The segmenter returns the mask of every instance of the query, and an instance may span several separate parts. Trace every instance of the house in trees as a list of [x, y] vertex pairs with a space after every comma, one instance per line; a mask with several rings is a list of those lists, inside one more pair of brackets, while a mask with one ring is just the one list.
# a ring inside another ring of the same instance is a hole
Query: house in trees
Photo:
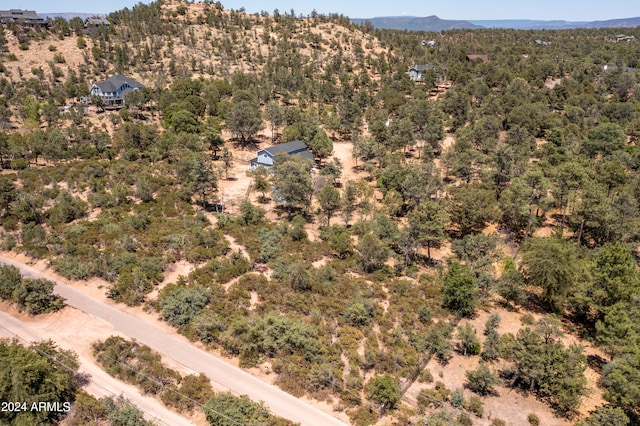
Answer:
[[101, 98], [103, 105], [106, 109], [114, 109], [121, 108], [124, 104], [124, 97], [127, 93], [144, 88], [144, 85], [133, 79], [122, 75], [116, 75], [110, 77], [106, 80], [94, 83], [91, 87], [91, 96], [98, 96]]
[[304, 142], [297, 140], [281, 144], [280, 144], [263, 149], [258, 152], [257, 156], [250, 161], [250, 169], [253, 170], [261, 166], [268, 168], [274, 165], [276, 155], [280, 153], [284, 153], [288, 155], [295, 155], [304, 160], [314, 160], [314, 154], [309, 150]]
[[614, 37], [612, 41], [615, 42], [629, 42], [633, 40], [634, 40], [634, 36], [631, 36], [623, 34], [619, 34]]
[[419, 82], [422, 81], [422, 75], [424, 71], [434, 69], [434, 66], [429, 64], [425, 64], [421, 65], [416, 65], [410, 68], [408, 72], [409, 76], [410, 79], [415, 82]]
[[84, 27], [88, 29], [92, 29], [104, 27], [108, 27], [110, 26], [110, 22], [105, 18], [95, 16], [93, 17], [87, 18], [84, 23]]
[[37, 15], [35, 11], [16, 9], [11, 9], [9, 10], [0, 10], [0, 23], [6, 24], [15, 23], [19, 25], [38, 28], [43, 27], [48, 27], [49, 22]]
[[[605, 65], [601, 66], [601, 68], [602, 71], [615, 71], [619, 69], [619, 67], [615, 65]], [[625, 66], [624, 68], [623, 66], [623, 72], [633, 72], [635, 69], [632, 67]]]

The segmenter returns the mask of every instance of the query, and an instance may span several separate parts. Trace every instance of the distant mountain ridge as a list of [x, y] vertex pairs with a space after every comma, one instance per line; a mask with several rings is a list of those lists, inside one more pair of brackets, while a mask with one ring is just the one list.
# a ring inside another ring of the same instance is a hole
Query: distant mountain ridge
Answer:
[[628, 27], [628, 28], [640, 26], [640, 17], [634, 17], [632, 18], [625, 18], [612, 20], [602, 21], [596, 21], [590, 22], [585, 25], [585, 28], [611, 28]]
[[538, 20], [477, 20], [469, 21], [475, 24], [487, 28], [492, 28], [529, 29], [564, 29], [587, 28], [631, 28], [640, 26], [640, 17], [627, 18], [599, 21], [574, 21], [554, 20], [550, 21]]
[[369, 20], [375, 28], [435, 32], [453, 29], [505, 28], [526, 30], [533, 29], [562, 29], [585, 28], [612, 28], [635, 27], [640, 26], [640, 17], [625, 18], [601, 21], [575, 21], [553, 20], [548, 21], [542, 20], [473, 20], [469, 21], [463, 20], [446, 20], [433, 15], [426, 17], [404, 16], [376, 17], [368, 19], [360, 18], [350, 19], [355, 23], [360, 25]]
[[387, 17], [377, 17], [369, 19], [350, 19], [357, 24], [361, 24], [369, 20], [375, 28], [386, 29], [408, 30], [421, 31], [432, 31], [436, 32], [453, 29], [476, 29], [483, 28], [468, 21], [460, 20], [444, 20], [434, 15], [426, 17], [403, 16]]
[[526, 30], [549, 29], [567, 29], [584, 28], [589, 22], [585, 21], [583, 22], [575, 21], [553, 20], [549, 21], [529, 20], [474, 20], [473, 23], [485, 28], [501, 28]]

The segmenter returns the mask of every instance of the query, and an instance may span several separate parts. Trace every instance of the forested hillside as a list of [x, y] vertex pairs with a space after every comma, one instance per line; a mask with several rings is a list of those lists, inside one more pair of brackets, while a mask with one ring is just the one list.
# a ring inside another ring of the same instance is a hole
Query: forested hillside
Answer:
[[[224, 8], [220, 3], [167, 0], [113, 12], [108, 27], [86, 29], [81, 20], [55, 19], [49, 29], [37, 30], [5, 24], [0, 42], [0, 247], [49, 262], [54, 271], [70, 279], [99, 284], [112, 300], [155, 313], [185, 336], [216, 350], [296, 396], [308, 395], [358, 424], [455, 425], [548, 424], [623, 425], [640, 423], [640, 278], [637, 265], [640, 234], [640, 29], [556, 31], [456, 30], [428, 34], [354, 26], [347, 17], [272, 11], [252, 15]], [[98, 96], [88, 97], [91, 85], [118, 73], [134, 78], [146, 87], [127, 93], [123, 109], [108, 110]], [[281, 154], [272, 168], [249, 171], [249, 160], [267, 146], [297, 140], [305, 142], [316, 158], [312, 163]], [[409, 79], [409, 67], [428, 64], [419, 83]], [[631, 37], [614, 43], [620, 31]]]

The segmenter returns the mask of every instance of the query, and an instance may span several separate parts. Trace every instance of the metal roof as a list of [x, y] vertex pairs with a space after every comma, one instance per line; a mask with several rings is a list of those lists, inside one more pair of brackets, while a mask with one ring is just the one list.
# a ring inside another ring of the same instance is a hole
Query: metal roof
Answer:
[[430, 64], [422, 64], [420, 65], [416, 65], [411, 68], [412, 69], [414, 69], [418, 71], [422, 71], [427, 70], [434, 69], [434, 66]]
[[122, 75], [115, 75], [110, 77], [105, 81], [93, 83], [104, 93], [111, 92], [115, 92], [121, 87], [125, 84], [128, 84], [134, 88], [140, 89], [144, 87], [144, 85], [133, 79]]
[[7, 22], [11, 22], [38, 23], [45, 23], [44, 18], [38, 16], [36, 12], [31, 10], [11, 9], [9, 10], [0, 10], [0, 20]]
[[93, 18], [88, 18], [85, 22], [85, 26], [99, 26], [101, 25], [110, 26], [110, 22], [105, 18], [95, 17], [91, 17]]
[[275, 156], [278, 153], [283, 152], [289, 154], [289, 153], [303, 149], [308, 149], [305, 143], [299, 140], [295, 140], [287, 143], [280, 144], [265, 148], [264, 150]]

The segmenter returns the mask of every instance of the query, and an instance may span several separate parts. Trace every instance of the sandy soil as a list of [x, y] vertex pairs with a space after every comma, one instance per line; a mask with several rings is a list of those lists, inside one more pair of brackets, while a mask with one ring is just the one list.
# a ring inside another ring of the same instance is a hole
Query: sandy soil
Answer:
[[[176, 330], [160, 319], [158, 313], [145, 311], [143, 307], [130, 307], [114, 302], [106, 296], [106, 288], [110, 285], [106, 281], [96, 278], [86, 281], [68, 280], [53, 271], [45, 260], [35, 262], [23, 255], [10, 252], [0, 252], [0, 257], [27, 265], [45, 274], [53, 279], [60, 281], [108, 305], [116, 308], [148, 323], [174, 336], [179, 336]], [[69, 348], [87, 356], [91, 356], [90, 346], [94, 341], [108, 337], [115, 333], [102, 321], [72, 309], [67, 308], [54, 315], [56, 322], [64, 331], [59, 338], [63, 342], [67, 342]], [[246, 370], [266, 383], [274, 383], [275, 375], [266, 373], [259, 368]], [[199, 373], [190, 370], [168, 358], [163, 357], [163, 362], [185, 375]], [[311, 404], [347, 422], [346, 415], [338, 415], [322, 401], [308, 400]], [[239, 360], [225, 357], [217, 350], [206, 349], [210, 353], [226, 363], [239, 368]], [[81, 318], [67, 312], [75, 312], [86, 316]], [[204, 346], [199, 343], [190, 343], [204, 350]], [[44, 326], [50, 328], [51, 336], [56, 336], [53, 332], [55, 327]], [[227, 390], [214, 386], [214, 390], [219, 391]], [[81, 339], [76, 336], [83, 336]]]
[[[89, 38], [85, 38], [89, 46], [83, 51], [77, 47], [77, 37], [73, 36], [65, 37], [65, 40], [52, 39], [31, 42], [28, 50], [20, 50], [18, 46], [18, 41], [14, 34], [7, 29], [3, 29], [8, 43], [8, 47], [10, 52], [16, 55], [17, 60], [13, 61], [3, 62], [8, 71], [6, 74], [10, 76], [10, 80], [17, 81], [25, 80], [34, 76], [30, 69], [41, 67], [47, 80], [51, 80], [51, 70], [47, 63], [54, 62], [54, 55], [63, 55], [65, 63], [56, 63], [57, 67], [63, 70], [64, 75], [67, 76], [69, 69], [77, 70], [80, 65], [84, 63], [84, 54], [90, 50], [90, 42]], [[48, 46], [55, 46], [55, 50], [50, 50]]]
[[443, 179], [447, 177], [447, 171], [445, 166], [444, 168], [443, 160], [445, 153], [454, 145], [455, 141], [454, 135], [447, 132], [444, 138], [441, 143], [441, 147], [442, 153], [439, 158], [435, 158], [433, 161], [436, 168], [440, 170], [440, 177]]
[[342, 164], [343, 169], [342, 172], [342, 176], [340, 180], [343, 183], [350, 180], [355, 181], [363, 180], [367, 176], [367, 172], [359, 171], [356, 167], [356, 162], [353, 156], [353, 144], [350, 142], [339, 142], [337, 141], [333, 143], [333, 155], [331, 158], [338, 158]]
[[[473, 417], [474, 425], [489, 426], [492, 418], [498, 418], [506, 421], [507, 425], [520, 426], [529, 426], [527, 418], [529, 413], [534, 413], [539, 416], [542, 425], [555, 426], [567, 426], [574, 423], [555, 416], [546, 403], [537, 399], [534, 395], [504, 386], [497, 386], [496, 390], [497, 394], [483, 398], [485, 416], [481, 418]], [[429, 384], [416, 382], [411, 386], [404, 396], [403, 401], [414, 407], [417, 402], [417, 397], [420, 390], [428, 388], [433, 390], [435, 381], [442, 381], [451, 390], [463, 388], [466, 382], [465, 371], [477, 368], [480, 360], [479, 356], [466, 357], [456, 353], [448, 364], [443, 366], [434, 359], [429, 362], [426, 368], [430, 370], [434, 377], [434, 383]], [[510, 333], [516, 334], [522, 326], [521, 319], [523, 313], [507, 311], [499, 306], [488, 311], [480, 311], [474, 319], [461, 321], [459, 325], [469, 322], [476, 330], [479, 338], [484, 343], [485, 337], [483, 333], [486, 321], [491, 313], [497, 313], [502, 318], [498, 330], [499, 334]], [[583, 398], [579, 413], [584, 415], [605, 403], [597, 386], [599, 374], [590, 368], [586, 368], [585, 375], [588, 380], [589, 394]], [[579, 339], [575, 335], [565, 334], [562, 339], [565, 345], [573, 343], [578, 343]], [[598, 350], [584, 342], [580, 342], [585, 348], [585, 354], [596, 354], [602, 356]], [[502, 362], [491, 364], [491, 369], [498, 370], [506, 365]], [[465, 397], [469, 397], [473, 393], [464, 388]], [[540, 314], [532, 314], [536, 320], [540, 319]]]
[[[217, 194], [220, 200], [220, 203], [224, 205], [227, 212], [234, 214], [240, 213], [239, 206], [247, 197], [251, 195], [250, 188], [254, 180], [247, 175], [250, 159], [254, 157], [257, 150], [253, 151], [248, 148], [243, 148], [238, 144], [227, 142], [226, 146], [232, 153], [234, 160], [231, 168], [228, 173], [229, 179], [225, 178], [224, 170], [222, 161], [218, 160], [214, 162], [223, 171], [218, 182], [219, 186]], [[223, 133], [226, 141], [231, 136]]]
[[239, 252], [243, 254], [242, 255], [248, 259], [250, 259], [250, 256], [245, 247], [237, 243], [237, 241], [232, 237], [228, 235], [224, 235], [225, 239], [229, 242], [229, 252], [231, 253], [235, 253]]
[[[84, 387], [86, 391], [97, 398], [122, 395], [144, 411], [150, 420], [154, 420], [157, 424], [174, 425], [205, 425], [209, 423], [201, 416], [184, 417], [167, 409], [159, 400], [148, 395], [144, 396], [136, 387], [109, 376], [96, 362], [92, 354], [91, 346], [94, 342], [105, 339], [113, 335], [121, 335], [106, 323], [80, 311], [67, 307], [59, 312], [32, 317], [18, 312], [11, 306], [6, 303], [0, 303], [0, 318], [3, 318], [0, 330], [0, 337], [14, 337], [14, 333], [30, 342], [46, 339], [52, 339], [60, 348], [72, 350], [77, 354], [80, 362], [79, 371], [88, 375], [90, 379], [89, 383]], [[162, 359], [167, 365], [179, 371], [184, 375], [193, 373], [167, 359]], [[14, 324], [13, 318], [17, 320], [22, 324]], [[8, 313], [11, 318], [1, 316]]]
[[164, 277], [163, 281], [152, 290], [147, 297], [150, 301], [154, 299], [158, 296], [159, 291], [163, 289], [167, 284], [175, 283], [180, 276], [187, 276], [197, 267], [184, 259], [168, 266], [168, 270], [164, 271]]

